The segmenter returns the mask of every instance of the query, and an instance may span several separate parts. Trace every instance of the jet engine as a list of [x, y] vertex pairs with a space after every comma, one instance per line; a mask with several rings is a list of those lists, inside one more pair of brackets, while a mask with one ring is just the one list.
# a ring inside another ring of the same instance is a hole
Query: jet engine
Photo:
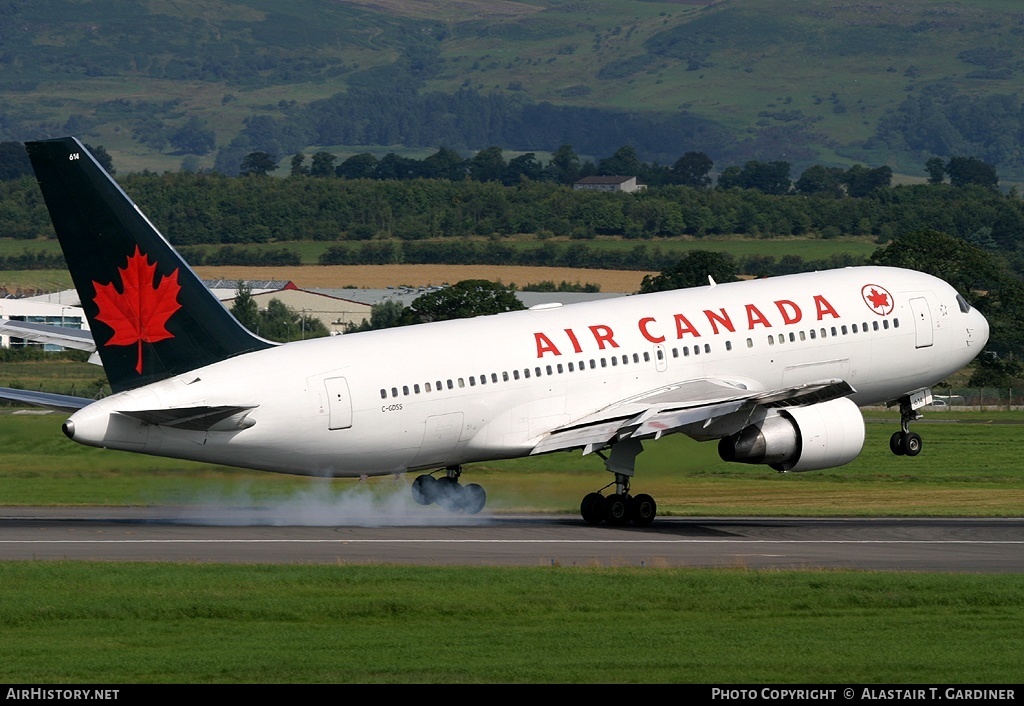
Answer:
[[723, 460], [755, 464], [766, 464], [777, 471], [805, 471], [836, 467], [852, 461], [861, 451], [865, 437], [865, 427], [862, 413], [849, 398], [840, 398], [828, 402], [771, 411], [763, 421], [749, 426], [734, 434], [719, 440], [719, 454]]

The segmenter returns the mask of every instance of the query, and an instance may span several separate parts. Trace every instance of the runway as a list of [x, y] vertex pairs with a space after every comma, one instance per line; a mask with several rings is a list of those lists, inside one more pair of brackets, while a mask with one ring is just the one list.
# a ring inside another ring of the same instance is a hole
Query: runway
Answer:
[[659, 518], [646, 529], [587, 526], [577, 517], [544, 515], [469, 517], [439, 515], [429, 520], [379, 517], [377, 523], [307, 526], [275, 524], [274, 519], [250, 512], [243, 518], [234, 511], [198, 513], [189, 508], [0, 508], [0, 560], [71, 560], [180, 562], [352, 564], [654, 567], [724, 567], [770, 569], [846, 569], [900, 571], [1024, 573], [1024, 519], [762, 518]]

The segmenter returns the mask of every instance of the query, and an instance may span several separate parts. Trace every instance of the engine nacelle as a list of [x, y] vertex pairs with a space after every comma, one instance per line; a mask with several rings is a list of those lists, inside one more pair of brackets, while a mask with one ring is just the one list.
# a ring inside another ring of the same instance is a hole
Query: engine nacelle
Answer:
[[719, 443], [719, 454], [723, 460], [755, 464], [766, 464], [777, 471], [807, 471], [835, 467], [848, 463], [857, 457], [862, 449], [865, 437], [865, 427], [862, 413], [849, 398], [840, 398], [828, 402], [779, 410], [758, 424], [749, 426], [737, 433], [721, 439]]

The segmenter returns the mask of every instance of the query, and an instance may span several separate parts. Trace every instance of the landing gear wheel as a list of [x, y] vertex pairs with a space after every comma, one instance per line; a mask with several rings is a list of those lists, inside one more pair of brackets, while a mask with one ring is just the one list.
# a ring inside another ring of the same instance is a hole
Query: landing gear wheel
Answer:
[[432, 476], [424, 474], [417, 477], [414, 481], [411, 488], [412, 496], [415, 502], [421, 505], [429, 505], [434, 502], [437, 492], [436, 485], [438, 481]]
[[900, 431], [893, 433], [890, 438], [889, 444], [891, 452], [895, 455], [900, 456], [906, 453], [903, 443], [904, 436], [904, 432]]
[[917, 456], [921, 452], [922, 446], [922, 440], [919, 434], [912, 432], [904, 432], [895, 432], [890, 438], [890, 448], [893, 453], [899, 456], [905, 455], [911, 457]]
[[482, 487], [478, 484], [473, 483], [463, 487], [460, 496], [459, 501], [462, 511], [468, 514], [477, 514], [483, 509], [486, 503], [486, 493]]
[[436, 489], [434, 501], [441, 507], [450, 512], [454, 512], [459, 510], [461, 506], [460, 502], [464, 488], [453, 478], [447, 477], [437, 479], [435, 485]]
[[922, 439], [917, 433], [909, 432], [904, 435], [901, 445], [904, 453], [910, 457], [916, 456], [921, 452], [922, 444]]
[[623, 526], [629, 523], [631, 516], [630, 510], [631, 498], [626, 494], [613, 494], [607, 498], [605, 518], [609, 525], [618, 526]]
[[599, 524], [606, 518], [607, 499], [599, 493], [594, 492], [585, 496], [581, 502], [580, 511], [582, 517], [585, 522], [590, 525], [595, 525]]
[[641, 494], [631, 499], [630, 508], [630, 516], [634, 525], [640, 527], [645, 527], [650, 525], [655, 518], [657, 511], [657, 506], [655, 500], [649, 495], [645, 494]]

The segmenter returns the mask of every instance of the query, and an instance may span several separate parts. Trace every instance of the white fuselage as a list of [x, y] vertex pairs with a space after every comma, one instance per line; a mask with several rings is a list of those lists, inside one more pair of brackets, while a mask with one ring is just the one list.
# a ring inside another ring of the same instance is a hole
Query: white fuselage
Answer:
[[[770, 390], [829, 379], [846, 380], [856, 391], [851, 398], [860, 405], [884, 402], [938, 382], [973, 359], [988, 340], [988, 323], [975, 309], [962, 306], [954, 289], [932, 276], [900, 269], [868, 266], [719, 285], [297, 342], [239, 356], [163, 381], [110, 396], [73, 414], [74, 440], [91, 445], [289, 473], [332, 476], [392, 473], [525, 455], [549, 432], [632, 396], [678, 382], [707, 378], [732, 381], [752, 390]], [[249, 405], [248, 427], [222, 431], [190, 431], [141, 422], [118, 412], [204, 406]]]

